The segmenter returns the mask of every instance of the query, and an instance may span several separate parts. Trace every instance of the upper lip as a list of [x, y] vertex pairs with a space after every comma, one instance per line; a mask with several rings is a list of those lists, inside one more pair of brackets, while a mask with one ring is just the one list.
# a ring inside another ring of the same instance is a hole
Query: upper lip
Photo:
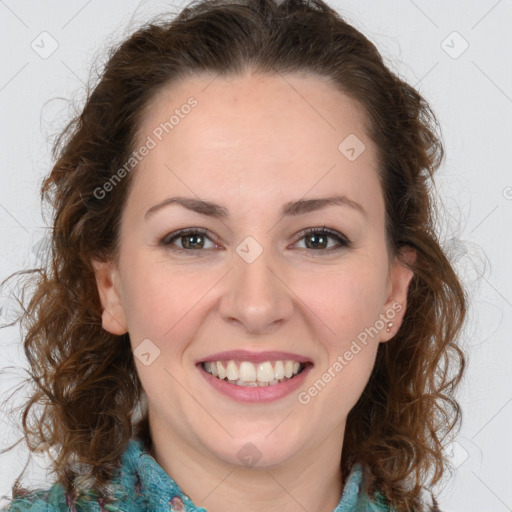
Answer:
[[259, 363], [267, 361], [282, 360], [291, 360], [303, 363], [312, 362], [308, 358], [294, 353], [279, 351], [271, 351], [257, 352], [245, 350], [232, 350], [230, 351], [219, 352], [207, 356], [197, 361], [197, 364], [209, 361], [237, 360], [248, 361], [255, 363]]

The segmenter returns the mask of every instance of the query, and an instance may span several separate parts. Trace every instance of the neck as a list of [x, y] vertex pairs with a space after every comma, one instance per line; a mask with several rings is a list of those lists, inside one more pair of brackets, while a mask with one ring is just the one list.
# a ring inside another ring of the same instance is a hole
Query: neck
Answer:
[[342, 489], [342, 476], [340, 467], [343, 432], [335, 430], [318, 444], [309, 446], [281, 465], [275, 465], [262, 468], [237, 466], [228, 464], [209, 456], [173, 438], [172, 433], [151, 428], [153, 443], [151, 454], [159, 464], [175, 481], [196, 506], [203, 507], [210, 512], [259, 512], [263, 510], [270, 512], [296, 512], [300, 511], [331, 512], [335, 509], [341, 497]]

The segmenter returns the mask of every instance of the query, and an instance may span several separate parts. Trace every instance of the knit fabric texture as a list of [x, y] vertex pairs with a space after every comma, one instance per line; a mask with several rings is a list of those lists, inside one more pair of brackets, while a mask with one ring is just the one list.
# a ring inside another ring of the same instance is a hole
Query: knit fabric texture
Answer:
[[[14, 496], [7, 508], [2, 508], [4, 512], [140, 512], [207, 512], [207, 509], [197, 506], [185, 495], [177, 484], [145, 449], [141, 439], [131, 439], [122, 457], [122, 465], [111, 482], [112, 493], [108, 499], [90, 495], [83, 495], [74, 502], [68, 497], [62, 485], [56, 481], [48, 490], [38, 489], [27, 494]], [[376, 501], [372, 501], [362, 490], [362, 467], [356, 463], [347, 478], [340, 501], [333, 512], [394, 512], [384, 502], [380, 495]]]

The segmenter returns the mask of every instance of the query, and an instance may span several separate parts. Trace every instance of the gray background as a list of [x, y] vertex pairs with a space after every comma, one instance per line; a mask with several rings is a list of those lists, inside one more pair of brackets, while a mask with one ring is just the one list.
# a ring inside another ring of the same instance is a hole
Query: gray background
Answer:
[[[441, 507], [446, 512], [512, 511], [512, 438], [509, 434], [512, 423], [511, 342], [512, 276], [509, 270], [512, 211], [512, 177], [509, 157], [512, 131], [512, 73], [511, 68], [512, 30], [512, 0], [453, 1], [401, 0], [385, 1], [333, 0], [329, 2], [376, 44], [393, 70], [417, 87], [433, 107], [442, 126], [447, 156], [438, 174], [437, 187], [440, 197], [441, 239], [470, 292], [471, 306], [463, 343], [471, 358], [459, 395], [465, 413], [461, 433], [449, 449], [456, 471], [441, 484]], [[36, 265], [45, 229], [39, 201], [39, 188], [42, 178], [51, 168], [50, 145], [73, 111], [73, 103], [80, 108], [91, 69], [99, 56], [101, 67], [105, 45], [118, 41], [150, 17], [164, 10], [178, 10], [185, 3], [130, 0], [48, 0], [41, 2], [22, 0], [0, 0], [0, 185], [1, 279], [19, 269]], [[0, 383], [1, 396], [23, 376], [22, 368], [26, 365], [17, 328], [0, 330], [2, 366], [17, 365], [21, 368], [4, 375]], [[0, 456], [0, 496], [8, 493], [12, 482], [22, 468], [28, 454], [21, 448]], [[51, 481], [51, 475], [44, 473], [45, 459], [35, 459], [27, 478], [32, 485]], [[1, 449], [17, 435], [6, 411], [0, 411]], [[8, 318], [11, 305], [2, 295], [0, 321]]]

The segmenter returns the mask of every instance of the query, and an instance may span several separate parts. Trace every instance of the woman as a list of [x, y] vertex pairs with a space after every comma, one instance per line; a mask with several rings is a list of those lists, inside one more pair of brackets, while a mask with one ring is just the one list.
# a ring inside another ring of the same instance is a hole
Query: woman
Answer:
[[[115, 50], [79, 117], [67, 127], [55, 146], [56, 163], [41, 191], [55, 209], [50, 267], [39, 271], [36, 290], [23, 318], [27, 329], [24, 344], [36, 390], [24, 409], [23, 426], [32, 450], [43, 444], [55, 453], [56, 483], [48, 490], [26, 491], [15, 486], [10, 510], [133, 510], [284, 511], [437, 510], [432, 488], [445, 470], [444, 442], [461, 418], [454, 392], [465, 363], [456, 339], [465, 316], [465, 292], [436, 239], [429, 184], [444, 154], [433, 113], [420, 94], [386, 68], [374, 45], [322, 1], [210, 0], [189, 5], [174, 21], [146, 25]], [[32, 408], [37, 402], [45, 407], [38, 417]]]

